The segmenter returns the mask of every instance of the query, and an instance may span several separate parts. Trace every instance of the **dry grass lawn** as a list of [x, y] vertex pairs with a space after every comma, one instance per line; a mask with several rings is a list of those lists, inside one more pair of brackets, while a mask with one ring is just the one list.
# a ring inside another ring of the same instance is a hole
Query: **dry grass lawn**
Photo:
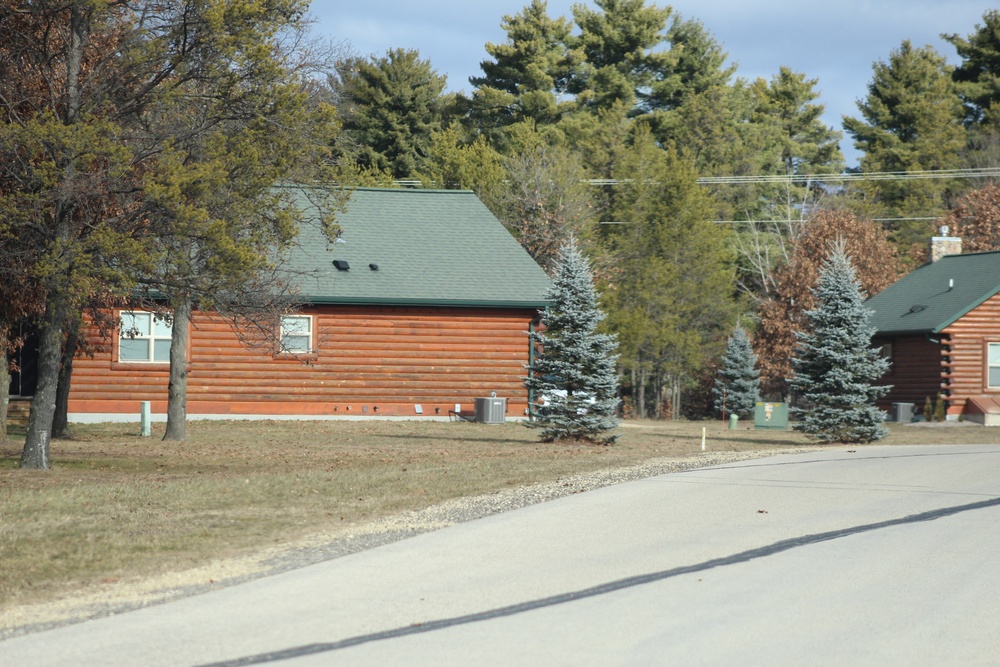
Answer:
[[[236, 557], [338, 527], [355, 525], [406, 510], [423, 508], [450, 499], [666, 457], [684, 457], [700, 453], [702, 428], [707, 430], [708, 450], [792, 449], [813, 444], [794, 432], [727, 430], [719, 422], [628, 422], [615, 446], [537, 443], [536, 433], [518, 424], [495, 425], [437, 422], [209, 422], [190, 422], [188, 443], [161, 443], [162, 425], [148, 438], [140, 437], [135, 424], [76, 425], [73, 439], [53, 441], [51, 471], [23, 471], [16, 468], [24, 436], [14, 435], [0, 449], [0, 608], [65, 598], [110, 581], [196, 567], [216, 558]], [[977, 427], [894, 427], [886, 443], [1000, 443], [1000, 429]]]

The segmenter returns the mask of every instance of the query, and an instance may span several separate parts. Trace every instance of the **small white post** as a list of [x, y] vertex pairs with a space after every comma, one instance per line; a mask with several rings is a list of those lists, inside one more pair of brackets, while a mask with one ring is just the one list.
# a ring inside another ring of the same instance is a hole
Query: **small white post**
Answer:
[[706, 428], [704, 427], [703, 426], [702, 431], [701, 450], [704, 451], [706, 450]]
[[149, 437], [151, 434], [151, 401], [140, 401], [140, 412], [141, 434], [144, 437]]

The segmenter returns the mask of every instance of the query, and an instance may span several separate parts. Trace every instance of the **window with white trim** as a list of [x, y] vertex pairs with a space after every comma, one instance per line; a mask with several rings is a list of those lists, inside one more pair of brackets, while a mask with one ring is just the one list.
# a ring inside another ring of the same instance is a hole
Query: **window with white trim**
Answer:
[[280, 347], [280, 351], [285, 353], [302, 354], [312, 352], [312, 316], [305, 315], [281, 316]]
[[169, 363], [169, 354], [172, 330], [171, 323], [149, 312], [131, 311], [120, 312], [121, 321], [118, 356], [120, 362], [155, 363]]
[[988, 388], [995, 388], [1000, 389], [1000, 343], [988, 343], [988, 349], [987, 372], [987, 384]]
[[889, 368], [887, 372], [891, 372], [893, 369], [894, 360], [893, 353], [893, 345], [890, 341], [886, 343], [883, 343], [880, 347], [880, 356], [885, 359], [889, 361]]

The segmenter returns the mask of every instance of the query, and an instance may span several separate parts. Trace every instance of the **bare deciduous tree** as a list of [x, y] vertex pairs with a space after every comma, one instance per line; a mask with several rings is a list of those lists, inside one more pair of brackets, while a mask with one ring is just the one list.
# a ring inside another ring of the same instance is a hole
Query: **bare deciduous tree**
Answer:
[[582, 163], [578, 155], [567, 150], [542, 144], [531, 150], [515, 154], [505, 160], [506, 181], [488, 202], [511, 232], [534, 259], [551, 275], [554, 268], [560, 248], [582, 232], [585, 226], [592, 221], [595, 212], [590, 192], [584, 182]]

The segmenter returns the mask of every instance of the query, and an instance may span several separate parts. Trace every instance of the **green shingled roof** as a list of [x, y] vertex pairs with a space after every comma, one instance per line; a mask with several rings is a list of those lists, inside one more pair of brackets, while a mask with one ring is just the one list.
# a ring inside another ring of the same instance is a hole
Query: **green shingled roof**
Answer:
[[933, 263], [920, 267], [866, 302], [867, 306], [875, 311], [872, 322], [879, 334], [938, 333], [1000, 290], [1000, 252], [977, 253], [946, 256]]
[[[297, 247], [291, 253], [290, 266], [303, 275], [299, 280], [302, 299], [315, 304], [359, 304], [512, 307], [544, 307], [548, 302], [545, 295], [551, 284], [546, 274], [471, 191], [358, 188], [352, 191], [346, 211], [336, 214], [343, 233], [337, 243], [329, 243], [317, 223], [303, 223]], [[332, 260], [347, 261], [350, 270], [337, 270]], [[304, 196], [299, 204], [308, 212], [310, 208]]]

